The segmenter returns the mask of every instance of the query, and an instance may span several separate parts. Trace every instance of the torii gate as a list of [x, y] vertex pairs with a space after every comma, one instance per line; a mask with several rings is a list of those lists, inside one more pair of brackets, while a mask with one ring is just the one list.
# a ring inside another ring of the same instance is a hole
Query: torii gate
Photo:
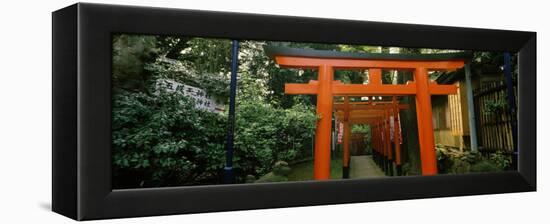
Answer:
[[[289, 83], [285, 84], [285, 94], [317, 94], [317, 114], [321, 117], [317, 122], [315, 139], [314, 162], [314, 180], [324, 180], [330, 178], [330, 155], [333, 102], [333, 96], [412, 95], [416, 96], [417, 118], [422, 170], [422, 175], [437, 175], [437, 168], [432, 119], [431, 100], [431, 95], [445, 95], [457, 93], [457, 85], [440, 85], [431, 81], [428, 76], [428, 71], [440, 70], [449, 71], [463, 67], [466, 57], [463, 53], [437, 54], [377, 54], [355, 53], [276, 47], [266, 47], [265, 51], [280, 67], [318, 69], [318, 81], [305, 84], [295, 84]], [[343, 84], [333, 80], [334, 71], [339, 69], [368, 69], [369, 79], [369, 84]], [[414, 81], [398, 85], [388, 85], [382, 84], [381, 69], [398, 70], [411, 70], [414, 74]]]
[[[398, 116], [399, 110], [409, 109], [409, 104], [398, 104], [396, 97], [392, 97], [392, 101], [373, 101], [373, 100], [366, 102], [349, 102], [349, 97], [346, 96], [343, 103], [335, 103], [334, 105], [335, 115], [337, 119], [342, 121], [344, 127], [343, 136], [343, 173], [342, 178], [349, 178], [350, 151], [349, 146], [350, 142], [351, 126], [353, 124], [369, 124], [371, 125], [382, 119], [389, 121], [389, 117], [393, 116], [394, 130], [394, 136], [399, 136], [399, 125]], [[395, 152], [396, 150], [395, 160], [399, 174], [400, 174], [401, 154], [399, 142], [398, 138], [394, 138]]]
[[[408, 109], [408, 105], [398, 105], [395, 95], [392, 99], [392, 107], [384, 111], [384, 116], [373, 121], [368, 121], [371, 126], [372, 139], [371, 143], [373, 146], [373, 157], [379, 166], [390, 175], [393, 175], [393, 162], [395, 164], [397, 175], [402, 175], [400, 137], [401, 133], [400, 131], [399, 110], [402, 109]], [[394, 138], [393, 139], [394, 147], [391, 146], [391, 135], [393, 134]], [[392, 121], [393, 123], [393, 133], [390, 132]], [[395, 155], [393, 155], [393, 149], [395, 149]]]

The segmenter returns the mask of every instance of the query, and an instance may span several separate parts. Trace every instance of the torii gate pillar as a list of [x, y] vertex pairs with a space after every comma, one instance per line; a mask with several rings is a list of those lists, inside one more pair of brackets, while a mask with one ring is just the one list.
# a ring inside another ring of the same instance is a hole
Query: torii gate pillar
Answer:
[[[414, 72], [414, 77], [417, 87], [416, 102], [417, 114], [418, 132], [420, 148], [420, 157], [421, 161], [436, 161], [436, 153], [434, 141], [431, 100], [431, 96], [429, 86], [430, 82], [427, 69], [425, 68], [416, 68]], [[431, 162], [422, 162], [422, 175], [433, 175], [437, 174], [437, 163]]]
[[320, 119], [318, 119], [315, 137], [314, 166], [314, 179], [319, 180], [330, 179], [330, 150], [326, 150], [327, 147], [322, 146], [330, 146], [331, 142], [332, 115], [333, 99], [332, 91], [333, 69], [331, 66], [321, 65], [318, 71], [317, 108], [317, 113]]

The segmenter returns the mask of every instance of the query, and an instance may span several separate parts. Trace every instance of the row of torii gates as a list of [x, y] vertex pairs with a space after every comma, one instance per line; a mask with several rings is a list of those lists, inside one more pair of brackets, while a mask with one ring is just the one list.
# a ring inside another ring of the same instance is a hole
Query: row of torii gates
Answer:
[[349, 96], [345, 96], [343, 103], [334, 103], [335, 118], [343, 123], [343, 178], [349, 178], [350, 156], [350, 151], [349, 147], [350, 143], [351, 124], [368, 124], [371, 128], [371, 147], [373, 150], [373, 157], [376, 163], [389, 175], [393, 175], [393, 168], [391, 162], [395, 163], [397, 175], [401, 175], [401, 137], [399, 114], [399, 110], [409, 109], [409, 104], [399, 104], [397, 100], [397, 96], [392, 96], [392, 101], [376, 101], [373, 96], [369, 102], [350, 102]]
[[[333, 114], [344, 124], [343, 149], [343, 161], [344, 179], [349, 175], [350, 152], [349, 147], [350, 130], [351, 124], [367, 124], [371, 125], [372, 141], [375, 158], [379, 165], [386, 166], [401, 165], [401, 152], [399, 138], [400, 134], [398, 115], [400, 110], [408, 109], [408, 105], [400, 104], [396, 97], [401, 96], [414, 96], [416, 101], [417, 121], [420, 150], [421, 168], [422, 175], [437, 175], [437, 167], [433, 128], [431, 101], [431, 95], [448, 95], [457, 93], [457, 85], [439, 85], [429, 79], [428, 71], [450, 71], [464, 67], [468, 55], [461, 53], [431, 54], [384, 54], [356, 53], [302, 49], [279, 47], [267, 47], [266, 52], [280, 67], [318, 70], [318, 79], [305, 84], [285, 83], [285, 94], [304, 94], [317, 95], [317, 113], [320, 117], [316, 125], [314, 159], [314, 179], [319, 180], [330, 179], [331, 143], [332, 120]], [[368, 70], [368, 84], [346, 84], [334, 80], [334, 70]], [[382, 70], [408, 70], [413, 72], [413, 80], [403, 84], [382, 84], [382, 74]], [[391, 97], [392, 101], [378, 102], [350, 102], [349, 98], [355, 96], [380, 96]], [[344, 96], [344, 102], [334, 104], [334, 96]], [[390, 138], [393, 134], [393, 145]]]

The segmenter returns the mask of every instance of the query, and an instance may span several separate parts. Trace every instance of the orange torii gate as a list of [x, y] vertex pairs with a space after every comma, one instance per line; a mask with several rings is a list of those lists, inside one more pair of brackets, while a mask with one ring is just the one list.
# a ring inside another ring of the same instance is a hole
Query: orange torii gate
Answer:
[[[281, 67], [314, 69], [318, 69], [318, 80], [305, 84], [297, 84], [289, 83], [285, 84], [285, 94], [310, 94], [317, 95], [317, 113], [320, 117], [317, 123], [315, 139], [314, 162], [314, 180], [330, 179], [330, 155], [333, 102], [333, 96], [411, 95], [416, 96], [417, 116], [421, 163], [422, 163], [422, 175], [432, 175], [437, 174], [437, 169], [433, 130], [431, 104], [431, 95], [437, 94], [441, 95], [456, 94], [458, 86], [452, 85], [440, 85], [431, 81], [428, 76], [428, 71], [440, 70], [447, 71], [453, 70], [463, 67], [466, 55], [461, 53], [404, 55], [400, 54], [377, 54], [355, 53], [315, 50], [280, 47], [266, 47], [265, 51]], [[333, 80], [334, 71], [339, 69], [368, 69], [369, 84], [344, 84]], [[396, 70], [408, 70], [413, 71], [414, 81], [406, 84], [392, 85], [382, 84], [381, 69]]]
[[[362, 111], [363, 114], [368, 114], [367, 116], [355, 115], [349, 121], [355, 123], [369, 124], [371, 127], [372, 138], [371, 140], [372, 148], [374, 149], [373, 153], [375, 162], [389, 175], [393, 175], [390, 166], [393, 159], [399, 166], [401, 162], [400, 148], [396, 148], [395, 155], [394, 157], [391, 145], [390, 137], [389, 137], [391, 128], [390, 128], [387, 110], [385, 110], [373, 115], [372, 111]], [[399, 138], [394, 138], [394, 144], [398, 146], [399, 144]]]
[[[395, 95], [392, 99], [392, 101], [379, 101], [357, 102], [349, 102], [349, 97], [346, 96], [343, 103], [335, 103], [334, 106], [335, 114], [337, 119], [342, 121], [344, 127], [343, 138], [343, 178], [349, 178], [350, 152], [349, 146], [350, 142], [351, 126], [353, 124], [371, 124], [388, 115], [387, 112], [390, 111], [390, 115], [394, 117], [394, 123], [398, 129], [399, 122], [397, 117], [400, 109], [407, 109], [410, 107], [406, 104], [398, 104]], [[396, 159], [395, 159], [398, 170], [400, 170], [399, 166], [401, 165], [400, 151], [400, 147], [398, 139], [394, 137], [394, 142], [396, 154]], [[397, 136], [399, 132], [397, 128], [393, 136]], [[351, 114], [353, 110], [354, 114]]]
[[[389, 175], [393, 175], [393, 162], [395, 162], [397, 175], [401, 175], [401, 167], [400, 128], [400, 124], [398, 116], [400, 108], [397, 107], [397, 101], [395, 95], [392, 100], [394, 104], [393, 108], [386, 110], [383, 118], [375, 121], [371, 122], [372, 136], [373, 138], [371, 142], [375, 150], [373, 153], [373, 157], [379, 166]], [[394, 147], [391, 146], [391, 135], [393, 134], [393, 143]], [[391, 124], [393, 121], [393, 132], [391, 134]], [[393, 155], [393, 149], [395, 149], [395, 155]], [[406, 109], [405, 107], [400, 109]]]

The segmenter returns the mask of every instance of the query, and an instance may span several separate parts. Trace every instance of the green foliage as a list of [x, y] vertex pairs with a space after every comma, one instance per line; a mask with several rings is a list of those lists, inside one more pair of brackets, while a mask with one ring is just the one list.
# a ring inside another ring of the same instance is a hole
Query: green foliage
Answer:
[[508, 169], [511, 163], [511, 159], [510, 156], [500, 152], [493, 153], [488, 156], [483, 156], [478, 152], [465, 151], [465, 152], [446, 148], [442, 146], [438, 145], [436, 149], [438, 165], [438, 169], [440, 173], [457, 173], [480, 172], [491, 172], [502, 171]]
[[417, 175], [419, 174], [415, 172], [415, 169], [413, 169], [412, 164], [409, 162], [407, 162], [402, 165], [402, 171], [404, 175]]
[[194, 108], [194, 101], [180, 94], [169, 93], [161, 91], [153, 95], [148, 95], [144, 93], [122, 91], [118, 94], [114, 95], [112, 128], [113, 144], [113, 184], [115, 188], [136, 187], [136, 186], [149, 187], [188, 185], [206, 182], [215, 184], [223, 167], [226, 116]]
[[288, 164], [287, 162], [283, 161], [277, 161], [273, 167], [273, 171], [272, 172], [277, 175], [287, 176], [290, 173], [291, 169]]
[[512, 159], [511, 156], [504, 153], [500, 151], [496, 151], [498, 152], [492, 154], [489, 156], [489, 160], [493, 162], [500, 170], [505, 170], [509, 169], [512, 163]]
[[[502, 52], [497, 52], [477, 51], [473, 52], [472, 65], [472, 71], [481, 74], [503, 74], [504, 57]], [[517, 61], [518, 61], [517, 53], [515, 54], [511, 54], [511, 63], [512, 79], [516, 83], [519, 69]]]
[[200, 73], [188, 62], [175, 60], [164, 57], [159, 57], [157, 60], [146, 65], [145, 68], [155, 79], [170, 79], [182, 83], [203, 89], [209, 94], [213, 96], [220, 102], [226, 103], [229, 96], [229, 79], [227, 75], [223, 73]]
[[156, 38], [153, 36], [131, 35], [115, 35], [113, 38], [112, 67], [113, 77], [112, 76], [113, 86], [120, 88], [131, 90], [137, 90], [146, 91], [147, 87], [147, 81], [150, 75], [144, 68], [145, 64], [153, 62], [160, 51], [156, 46]]
[[277, 182], [285, 182], [289, 180], [288, 177], [281, 175], [277, 175], [271, 172], [263, 176], [254, 182], [256, 183], [260, 183]]
[[343, 45], [339, 45], [340, 51], [346, 52], [363, 53], [380, 53], [381, 49], [381, 47], [375, 46], [354, 45], [347, 45], [341, 44]]
[[273, 171], [261, 177], [257, 180], [255, 181], [256, 183], [275, 182], [279, 182], [288, 181], [288, 175], [290, 174], [291, 170], [287, 162], [283, 161], [279, 161], [275, 163], [273, 167]]
[[[195, 109], [193, 100], [180, 95], [151, 89], [159, 79], [170, 79], [203, 89], [223, 104], [228, 100], [231, 56], [231, 44], [229, 40], [197, 38], [137, 35], [114, 35], [113, 42], [113, 183], [115, 188], [171, 186], [218, 183], [223, 170], [227, 115]], [[235, 152], [234, 163], [238, 182], [251, 182], [253, 178], [270, 172], [275, 162], [280, 160], [291, 161], [310, 156], [310, 144], [317, 117], [311, 107], [311, 98], [303, 96], [284, 96], [284, 82], [306, 82], [313, 78], [314, 72], [310, 70], [305, 77], [302, 71], [279, 69], [263, 52], [265, 42], [242, 41], [240, 50], [237, 117], [235, 128]], [[288, 172], [283, 169], [276, 172]], [[316, 47], [327, 46], [320, 44]]]
[[371, 130], [370, 125], [360, 124], [356, 125], [352, 125], [351, 132], [352, 133], [359, 133], [364, 134], [364, 139], [363, 139], [365, 147], [367, 147], [367, 153], [370, 153], [371, 137]]
[[490, 114], [497, 114], [505, 112], [505, 111], [507, 107], [507, 101], [504, 99], [506, 98], [501, 98], [498, 100], [487, 100], [484, 102], [485, 106], [485, 108], [484, 112]]
[[437, 144], [436, 148], [436, 152], [438, 165], [438, 171], [441, 173], [466, 173], [470, 171], [471, 165], [477, 163], [483, 159], [480, 153], [473, 152], [467, 151], [463, 152], [459, 150], [445, 147]]
[[353, 125], [351, 131], [352, 129], [352, 133], [359, 133], [366, 134], [370, 135], [371, 130], [369, 125], [362, 125], [358, 124], [360, 125]]
[[316, 79], [316, 71], [312, 70], [288, 69], [282, 69], [271, 59], [265, 54], [263, 47], [266, 45], [276, 45], [295, 46], [295, 43], [265, 42], [251, 41], [241, 42], [240, 60], [239, 75], [240, 75], [239, 88], [239, 96], [244, 99], [257, 100], [259, 98], [277, 107], [290, 108], [296, 104], [312, 104], [312, 100], [310, 96], [291, 96], [284, 93], [284, 87], [285, 83], [306, 83], [310, 80]]
[[[197, 38], [185, 39], [179, 38], [175, 40], [165, 38], [163, 39], [159, 38], [157, 45], [169, 45], [162, 47], [168, 52], [166, 56], [161, 56], [152, 62], [146, 64], [145, 68], [155, 80], [161, 78], [165, 78], [174, 80], [206, 90], [209, 94], [213, 96], [220, 102], [226, 103], [229, 96], [230, 58], [231, 49], [230, 48], [231, 44], [229, 40], [211, 39]], [[172, 45], [184, 48], [172, 57], [177, 57], [177, 60], [168, 57], [169, 50]], [[185, 45], [181, 44], [184, 40]]]
[[231, 70], [231, 41], [226, 39], [198, 38], [193, 38], [188, 41], [188, 47], [182, 50], [178, 59], [180, 60], [189, 62], [198, 73], [217, 73], [228, 74]]
[[235, 144], [235, 155], [234, 160], [236, 172], [261, 176], [269, 172], [276, 161], [282, 160], [287, 161], [292, 161], [306, 157], [310, 149], [306, 146], [311, 140], [315, 127], [317, 117], [312, 109], [302, 105], [297, 105], [291, 108], [287, 109], [276, 108], [271, 105], [256, 101], [245, 101], [238, 105], [236, 113]]
[[[314, 164], [313, 160], [308, 160], [310, 161], [296, 163], [291, 165], [291, 170], [288, 176], [289, 181], [300, 181], [313, 180]], [[343, 167], [342, 156], [331, 156], [330, 173], [330, 179], [342, 179], [342, 168]]]
[[490, 161], [486, 160], [483, 160], [471, 165], [469, 172], [494, 172], [501, 171], [501, 169], [495, 164]]

